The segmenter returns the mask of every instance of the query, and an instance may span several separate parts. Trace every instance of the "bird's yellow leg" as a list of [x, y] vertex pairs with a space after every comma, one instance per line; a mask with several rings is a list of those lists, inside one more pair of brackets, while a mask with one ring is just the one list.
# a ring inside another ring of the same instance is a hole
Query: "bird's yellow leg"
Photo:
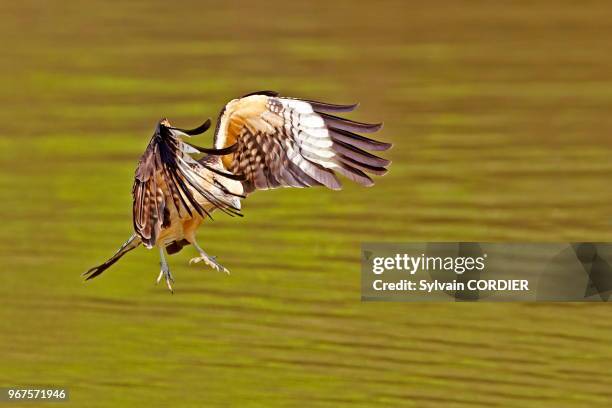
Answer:
[[169, 266], [165, 258], [164, 249], [160, 247], [160, 260], [161, 270], [156, 282], [159, 283], [164, 276], [166, 283], [169, 290], [173, 293], [173, 289], [171, 284], [175, 281], [170, 271]]
[[192, 258], [189, 263], [192, 264], [196, 263], [203, 262], [212, 268], [218, 271], [224, 272], [229, 275], [230, 271], [216, 261], [216, 257], [208, 255], [197, 243], [194, 237], [192, 243], [201, 256]]
[[208, 255], [198, 244], [195, 235], [197, 229], [203, 220], [201, 218], [197, 218], [186, 221], [183, 225], [183, 228], [185, 239], [193, 245], [199, 253], [201, 255], [198, 257], [192, 258], [189, 263], [193, 264], [202, 262], [209, 266], [213, 269], [230, 274], [230, 271], [216, 261], [216, 257]]

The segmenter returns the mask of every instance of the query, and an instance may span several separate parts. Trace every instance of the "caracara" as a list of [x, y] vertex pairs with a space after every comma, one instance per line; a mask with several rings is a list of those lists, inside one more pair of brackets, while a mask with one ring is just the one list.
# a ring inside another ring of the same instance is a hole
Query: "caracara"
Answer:
[[[137, 167], [132, 191], [134, 233], [108, 261], [85, 272], [86, 280], [97, 277], [126, 253], [142, 244], [151, 250], [154, 246], [160, 251], [161, 269], [157, 282], [164, 278], [171, 292], [173, 280], [164, 253], [174, 254], [190, 243], [198, 251], [199, 257], [191, 259], [190, 263], [203, 262], [218, 271], [230, 272], [203, 250], [196, 241], [196, 229], [215, 209], [231, 215], [240, 215], [241, 200], [254, 191], [285, 187], [299, 187], [322, 186], [335, 190], [342, 188], [336, 174], [340, 174], [364, 186], [370, 186], [374, 184], [368, 174], [384, 175], [390, 162], [366, 151], [386, 151], [392, 145], [361, 136], [356, 133], [373, 133], [381, 128], [383, 124], [367, 124], [340, 118], [332, 113], [352, 111], [357, 105], [337, 105], [314, 101], [283, 97], [272, 91], [261, 91], [230, 101], [220, 113], [214, 136], [214, 148], [206, 149], [184, 142], [182, 138], [202, 133], [210, 127], [210, 119], [197, 129], [185, 130], [174, 127], [165, 119], [160, 121]], [[203, 158], [197, 159], [193, 156], [203, 154]]]

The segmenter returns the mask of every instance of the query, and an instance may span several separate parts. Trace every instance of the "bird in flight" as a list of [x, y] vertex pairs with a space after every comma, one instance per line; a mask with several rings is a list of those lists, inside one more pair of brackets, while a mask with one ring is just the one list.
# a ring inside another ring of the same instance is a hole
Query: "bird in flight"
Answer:
[[178, 252], [185, 246], [192, 244], [200, 255], [189, 263], [203, 263], [218, 271], [230, 272], [201, 248], [196, 239], [196, 230], [216, 209], [232, 216], [241, 216], [241, 200], [254, 191], [285, 187], [298, 187], [323, 186], [337, 191], [342, 187], [336, 175], [340, 174], [363, 186], [370, 186], [374, 184], [368, 174], [384, 175], [390, 162], [366, 151], [385, 151], [392, 145], [362, 136], [356, 133], [373, 133], [381, 128], [383, 124], [368, 124], [337, 117], [335, 113], [353, 111], [358, 105], [339, 105], [280, 96], [273, 91], [259, 91], [231, 101], [222, 110], [217, 121], [212, 148], [198, 147], [182, 139], [205, 132], [211, 125], [210, 119], [196, 129], [186, 130], [172, 126], [167, 119], [160, 120], [148, 145], [137, 166], [132, 192], [133, 198], [133, 234], [109, 260], [83, 273], [87, 280], [97, 277], [127, 253], [142, 244], [149, 249], [156, 247], [160, 251], [161, 269], [157, 282], [164, 279], [171, 293], [174, 280], [165, 257]]

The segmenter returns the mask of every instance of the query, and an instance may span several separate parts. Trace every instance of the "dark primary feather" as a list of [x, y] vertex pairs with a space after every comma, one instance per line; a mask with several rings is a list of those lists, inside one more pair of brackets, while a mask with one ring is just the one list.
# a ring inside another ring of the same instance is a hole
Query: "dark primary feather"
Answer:
[[170, 129], [175, 130], [177, 130], [183, 133], [187, 134], [191, 136], [198, 135], [203, 133], [210, 128], [211, 124], [211, 120], [207, 119], [203, 124], [196, 128], [187, 130], [174, 127], [170, 127]]
[[275, 97], [279, 95], [279, 93], [275, 91], [267, 90], [261, 90], [263, 91], [258, 91], [246, 94], [241, 97], [242, 98], [255, 95], [263, 95], [273, 97]]
[[382, 123], [374, 124], [370, 124], [358, 122], [335, 116], [323, 112], [319, 112], [315, 110], [324, 120], [328, 127], [342, 130], [351, 132], [374, 133], [382, 128]]
[[334, 140], [344, 142], [350, 144], [355, 147], [363, 149], [378, 151], [384, 151], [389, 149], [393, 144], [378, 141], [353, 133], [340, 129], [331, 127], [330, 132]]
[[299, 100], [307, 102], [312, 106], [315, 111], [326, 112], [350, 112], [359, 106], [359, 103], [352, 104], [348, 105], [343, 105], [333, 104], [305, 99], [297, 99]]

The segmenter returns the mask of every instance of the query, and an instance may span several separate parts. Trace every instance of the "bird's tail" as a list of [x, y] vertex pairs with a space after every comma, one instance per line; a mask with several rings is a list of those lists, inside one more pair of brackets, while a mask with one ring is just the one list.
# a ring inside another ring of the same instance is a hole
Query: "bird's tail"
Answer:
[[82, 276], [85, 276], [87, 281], [101, 274], [102, 273], [116, 262], [124, 255], [128, 252], [138, 247], [141, 243], [141, 239], [134, 233], [119, 249], [113, 256], [102, 264], [92, 268], [82, 274]]

